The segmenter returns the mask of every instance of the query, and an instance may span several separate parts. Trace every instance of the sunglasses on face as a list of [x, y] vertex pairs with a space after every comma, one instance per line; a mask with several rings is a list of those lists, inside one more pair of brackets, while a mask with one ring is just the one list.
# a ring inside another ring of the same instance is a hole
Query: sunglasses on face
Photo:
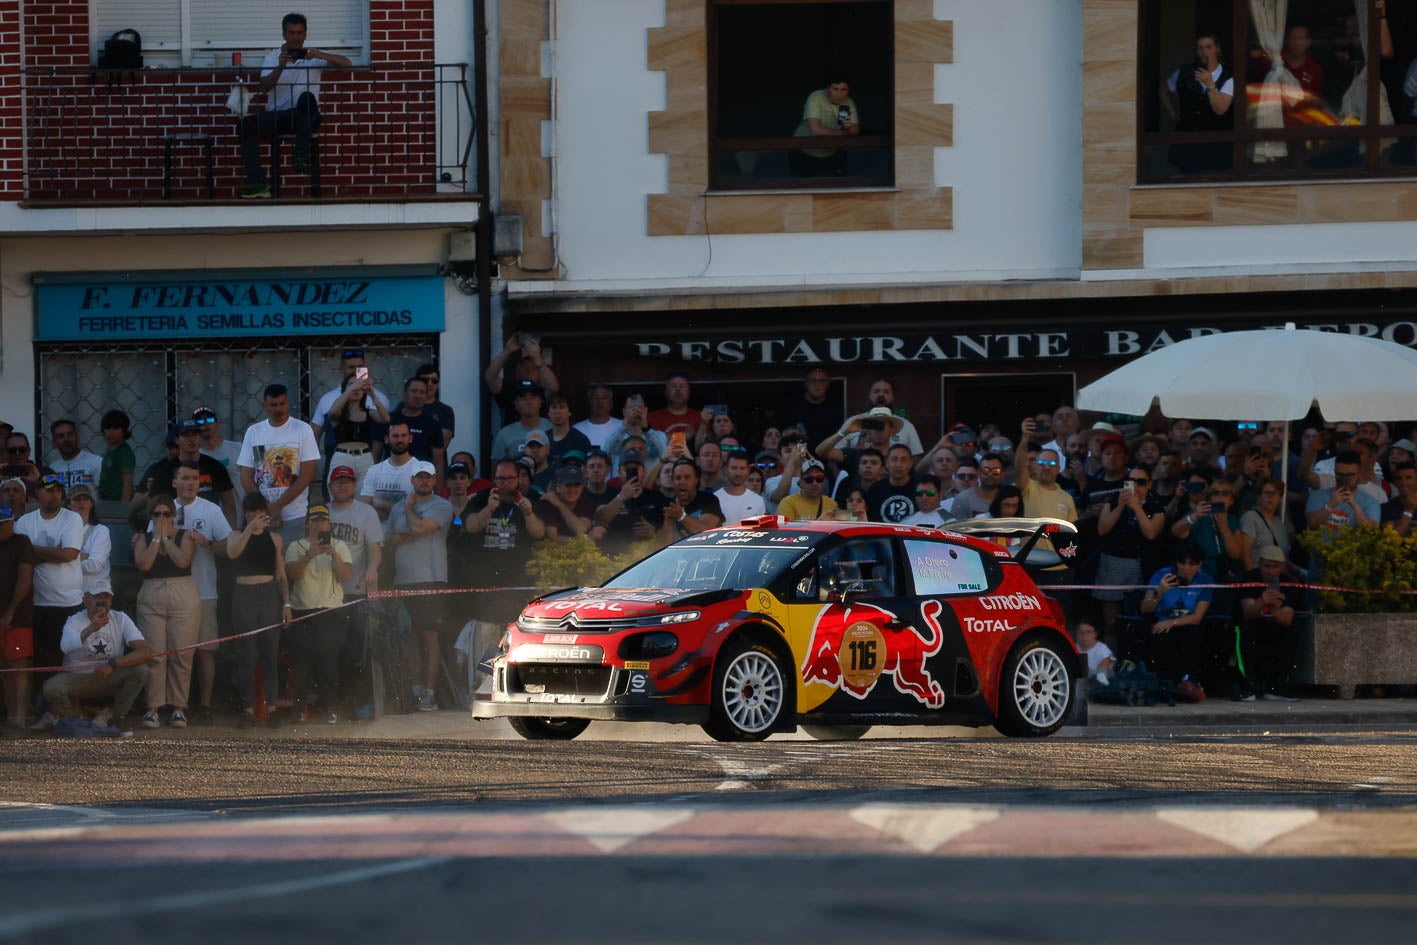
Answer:
[[156, 518], [171, 518], [173, 513], [169, 511], [163, 511], [159, 510], [151, 513], [151, 517]]
[[977, 474], [971, 473], [956, 473], [953, 478], [963, 481], [970, 481], [977, 480], [978, 478]]
[[914, 494], [916, 497], [933, 497], [937, 495], [937, 490], [931, 489], [917, 489]]
[[11, 454], [23, 454], [29, 451], [29, 446], [15, 446], [13, 447], [7, 447], [7, 452]]
[[825, 482], [825, 477], [819, 476], [807, 476], [801, 478], [801, 482], [808, 484], [819, 484]]
[[1043, 467], [1055, 468], [1059, 467], [1059, 462], [1056, 460], [1036, 460], [1035, 465]]
[[207, 417], [203, 417], [195, 418], [197, 423], [203, 425], [211, 425], [216, 423], [218, 419], [214, 416], [209, 416]]
[[346, 360], [355, 358], [364, 359], [364, 351], [361, 349], [345, 349], [342, 354], [342, 359]]

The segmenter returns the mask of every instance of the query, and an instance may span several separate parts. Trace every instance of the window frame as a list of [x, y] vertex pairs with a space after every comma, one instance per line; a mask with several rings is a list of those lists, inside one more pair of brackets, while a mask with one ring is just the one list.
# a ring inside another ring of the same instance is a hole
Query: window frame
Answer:
[[[276, 13], [267, 35], [212, 38], [197, 37], [194, 32], [191, 0], [173, 0], [177, 7], [179, 39], [176, 44], [168, 42], [149, 43], [145, 26], [132, 27], [144, 35], [143, 54], [146, 66], [161, 68], [213, 68], [230, 66], [230, 54], [240, 53], [244, 56], [243, 67], [261, 66], [259, 57], [280, 45], [280, 18], [290, 10]], [[356, 43], [349, 42], [350, 37], [338, 37], [338, 42], [326, 43], [324, 48], [346, 55], [356, 68], [369, 65], [371, 57], [370, 20], [370, 0], [352, 0], [358, 4], [363, 37]], [[89, 7], [90, 61], [96, 67], [106, 41], [111, 34], [103, 23], [101, 10], [104, 0], [91, 0]]]
[[[1206, 132], [1147, 131], [1147, 118], [1158, 94], [1154, 68], [1157, 64], [1152, 32], [1157, 26], [1159, 6], [1167, 0], [1141, 0], [1138, 19], [1136, 127], [1136, 183], [1143, 186], [1172, 186], [1212, 183], [1237, 183], [1253, 185], [1287, 184], [1327, 180], [1367, 180], [1417, 177], [1417, 166], [1384, 166], [1382, 140], [1417, 137], [1417, 124], [1382, 124], [1379, 104], [1382, 85], [1380, 67], [1369, 69], [1365, 124], [1360, 126], [1305, 126], [1259, 130], [1249, 122], [1248, 90], [1250, 85], [1245, 69], [1251, 25], [1248, 4], [1243, 0], [1231, 0], [1231, 47], [1228, 51], [1235, 87], [1233, 103], [1234, 126], [1231, 131]], [[1357, 141], [1374, 144], [1364, 150], [1362, 166], [1303, 170], [1289, 167], [1284, 173], [1257, 173], [1250, 156], [1251, 146], [1262, 141], [1314, 141], [1332, 142]], [[1160, 176], [1146, 174], [1148, 149], [1179, 144], [1202, 144], [1220, 142], [1231, 143], [1231, 169], [1223, 172]], [[1380, 49], [1380, 24], [1373, 0], [1369, 0], [1368, 50]], [[1372, 54], [1370, 64], [1377, 65], [1382, 59]]]
[[[708, 185], [711, 192], [731, 193], [782, 190], [829, 191], [895, 188], [895, 109], [896, 101], [895, 78], [896, 51], [894, 27], [895, 19], [895, 0], [707, 0], [707, 141]], [[795, 5], [885, 6], [892, 29], [890, 35], [888, 77], [885, 99], [890, 105], [886, 133], [873, 135], [860, 134], [843, 141], [840, 137], [805, 137], [785, 136], [750, 138], [723, 138], [718, 134], [719, 44], [719, 11], [725, 8], [749, 6], [791, 6]], [[808, 148], [830, 148], [843, 151], [886, 149], [889, 180], [885, 183], [869, 182], [856, 178], [769, 178], [761, 181], [726, 183], [719, 179], [716, 158], [720, 153], [742, 151], [793, 151]]]

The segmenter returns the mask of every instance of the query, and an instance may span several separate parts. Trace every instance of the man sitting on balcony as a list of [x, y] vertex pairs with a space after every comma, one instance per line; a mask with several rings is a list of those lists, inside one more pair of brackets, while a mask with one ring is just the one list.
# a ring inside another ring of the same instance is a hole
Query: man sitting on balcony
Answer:
[[293, 166], [297, 174], [309, 171], [311, 136], [321, 121], [317, 100], [321, 70], [328, 66], [349, 68], [353, 65], [348, 58], [331, 52], [305, 46], [307, 24], [305, 16], [293, 12], [282, 19], [284, 44], [264, 57], [258, 88], [267, 94], [266, 110], [242, 118], [239, 125], [242, 160], [249, 184], [241, 195], [244, 199], [270, 197], [270, 191], [260, 159], [260, 140], [282, 134], [295, 134]]

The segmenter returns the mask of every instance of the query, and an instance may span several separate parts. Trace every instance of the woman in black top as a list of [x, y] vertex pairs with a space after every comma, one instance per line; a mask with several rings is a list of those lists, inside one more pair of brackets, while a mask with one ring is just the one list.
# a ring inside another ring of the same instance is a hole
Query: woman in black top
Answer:
[[1102, 603], [1103, 631], [1113, 652], [1122, 652], [1116, 621], [1125, 591], [1114, 586], [1140, 586], [1143, 580], [1141, 561], [1147, 546], [1161, 535], [1166, 516], [1164, 506], [1150, 499], [1151, 475], [1146, 467], [1130, 468], [1119, 492], [1109, 500], [1097, 523], [1100, 551], [1095, 583], [1102, 586], [1092, 592], [1092, 597]]
[[331, 457], [329, 469], [345, 465], [350, 466], [356, 474], [356, 496], [361, 493], [366, 475], [373, 462], [371, 444], [378, 439], [378, 425], [389, 423], [389, 413], [374, 394], [366, 376], [352, 375], [344, 380], [342, 392], [328, 412], [328, 421], [335, 437], [336, 447]]
[[150, 662], [150, 672], [146, 690], [148, 709], [142, 721], [146, 728], [157, 728], [161, 724], [158, 713], [163, 706], [172, 706], [170, 724], [181, 729], [187, 725], [186, 709], [193, 655], [191, 650], [166, 656], [161, 654], [198, 643], [201, 615], [199, 592], [190, 568], [196, 544], [191, 533], [175, 526], [175, 500], [169, 495], [155, 495], [147, 503], [148, 531], [136, 531], [132, 539], [133, 559], [145, 576], [137, 600], [136, 623], [156, 655]]
[[227, 553], [235, 579], [232, 600], [232, 629], [237, 634], [265, 627], [273, 628], [236, 641], [238, 688], [242, 711], [237, 723], [237, 728], [249, 728], [255, 724], [255, 671], [260, 666], [264, 699], [268, 712], [274, 708], [277, 692], [277, 660], [281, 631], [274, 627], [288, 625], [292, 615], [285, 570], [283, 542], [280, 535], [271, 529], [267, 500], [260, 492], [246, 494], [242, 503], [246, 524], [243, 530], [231, 532], [227, 540]]

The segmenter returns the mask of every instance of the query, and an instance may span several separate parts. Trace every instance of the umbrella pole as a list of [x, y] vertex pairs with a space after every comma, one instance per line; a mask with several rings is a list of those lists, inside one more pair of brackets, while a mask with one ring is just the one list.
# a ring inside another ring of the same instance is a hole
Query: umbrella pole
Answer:
[[1282, 472], [1281, 479], [1284, 485], [1284, 497], [1280, 507], [1281, 522], [1287, 522], [1287, 507], [1289, 502], [1288, 489], [1289, 485], [1288, 481], [1290, 430], [1290, 421], [1285, 422], [1282, 450], [1281, 468]]

